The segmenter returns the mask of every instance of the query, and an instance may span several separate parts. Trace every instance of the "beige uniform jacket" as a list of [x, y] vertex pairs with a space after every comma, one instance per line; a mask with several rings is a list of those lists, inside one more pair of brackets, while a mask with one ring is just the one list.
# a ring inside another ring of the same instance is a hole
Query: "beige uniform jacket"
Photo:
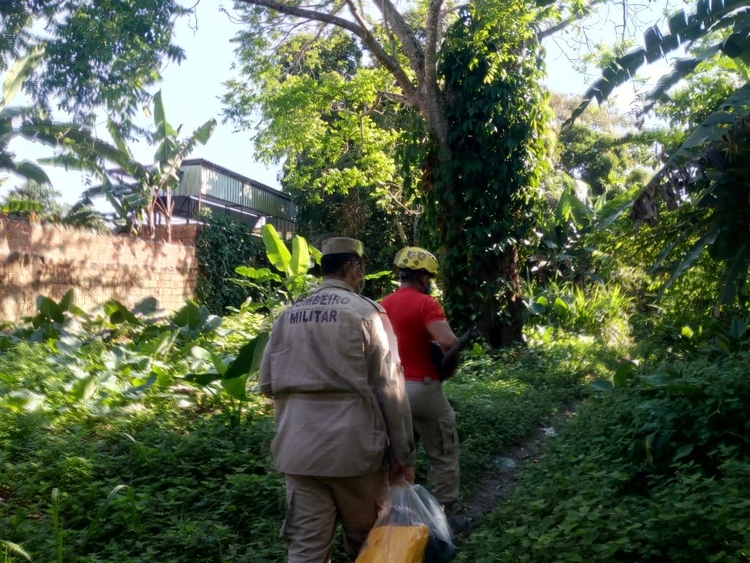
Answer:
[[355, 293], [345, 282], [328, 279], [309, 297], [289, 307], [275, 322], [260, 368], [260, 386], [263, 393], [274, 397], [276, 405], [276, 436], [271, 446], [276, 468], [283, 473], [328, 477], [345, 477], [362, 475], [382, 469], [387, 461], [396, 461], [403, 466], [414, 465], [415, 450], [410, 412], [403, 377], [396, 353], [392, 355], [386, 326], [390, 327], [385, 311], [380, 305]]

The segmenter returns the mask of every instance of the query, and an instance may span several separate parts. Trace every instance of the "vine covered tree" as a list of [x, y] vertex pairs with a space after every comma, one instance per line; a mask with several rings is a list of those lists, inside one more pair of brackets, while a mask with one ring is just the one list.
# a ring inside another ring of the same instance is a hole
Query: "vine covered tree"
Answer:
[[[493, 346], [520, 340], [523, 316], [517, 268], [519, 249], [532, 221], [539, 175], [543, 162], [546, 117], [543, 94], [537, 83], [541, 75], [541, 51], [533, 29], [534, 7], [520, 1], [501, 3], [485, 0], [456, 9], [440, 0], [416, 4], [411, 11], [400, 12], [389, 0], [379, 0], [368, 6], [350, 0], [337, 4], [323, 2], [306, 6], [274, 0], [241, 0], [236, 3], [248, 27], [238, 38], [245, 82], [231, 84], [228, 115], [242, 126], [261, 118], [260, 144], [268, 133], [279, 135], [282, 114], [299, 113], [301, 120], [286, 138], [288, 150], [270, 156], [294, 166], [303, 151], [310, 152], [310, 144], [300, 142], [310, 130], [320, 133], [314, 149], [324, 146], [338, 156], [346, 144], [340, 136], [337, 144], [330, 141], [331, 123], [354, 122], [362, 147], [381, 161], [377, 175], [396, 166], [402, 186], [413, 187], [414, 204], [424, 208], [421, 242], [439, 250], [443, 265], [441, 274], [448, 312], [458, 326], [478, 323]], [[324, 41], [343, 29], [367, 54], [367, 62], [350, 77], [328, 75], [328, 84], [349, 88], [360, 99], [355, 110], [339, 111], [340, 98], [333, 96], [321, 101], [320, 90], [300, 89], [300, 79], [276, 63], [272, 53], [293, 52], [292, 61], [300, 61], [318, 41]], [[403, 119], [401, 127], [384, 128], [374, 119], [389, 103]], [[342, 181], [329, 189], [344, 189], [356, 172], [331, 160], [330, 175]]]

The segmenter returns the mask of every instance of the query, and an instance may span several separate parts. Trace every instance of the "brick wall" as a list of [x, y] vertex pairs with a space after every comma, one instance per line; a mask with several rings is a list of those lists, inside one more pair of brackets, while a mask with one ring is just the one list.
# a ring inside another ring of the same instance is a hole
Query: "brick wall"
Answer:
[[145, 297], [156, 297], [161, 308], [172, 310], [179, 308], [193, 295], [197, 270], [197, 263], [194, 247], [141, 240], [128, 236], [98, 234], [88, 230], [80, 230], [57, 226], [44, 226], [9, 220], [0, 220], [0, 320], [16, 321], [36, 312], [36, 297], [41, 293], [58, 301], [71, 286], [76, 289], [76, 305], [88, 311], [110, 299], [117, 299], [130, 308]]
[[[172, 225], [171, 234], [172, 243], [185, 244], [183, 245], [194, 246], [201, 225], [194, 223], [188, 224], [178, 224]], [[159, 241], [166, 241], [168, 237], [166, 227], [157, 224], [154, 238]], [[145, 240], [151, 240], [150, 234], [142, 234], [141, 237]]]

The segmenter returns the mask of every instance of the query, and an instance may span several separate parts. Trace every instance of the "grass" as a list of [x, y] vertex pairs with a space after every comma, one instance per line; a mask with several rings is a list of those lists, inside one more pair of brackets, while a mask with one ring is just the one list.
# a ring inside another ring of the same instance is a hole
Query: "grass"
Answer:
[[[236, 405], [219, 396], [203, 398], [184, 409], [180, 397], [162, 391], [126, 407], [107, 410], [82, 408], [79, 400], [66, 407], [64, 390], [54, 385], [55, 372], [44, 369], [43, 387], [60, 392], [54, 411], [32, 412], [19, 407], [0, 409], [0, 504], [1, 540], [20, 546], [35, 561], [117, 562], [176, 561], [256, 562], [284, 560], [285, 546], [278, 534], [285, 510], [283, 477], [273, 469], [269, 446], [273, 436], [272, 406], [254, 396], [245, 406], [240, 424], [235, 424]], [[584, 383], [596, 369], [605, 369], [607, 351], [590, 346], [583, 362], [578, 355], [585, 344], [574, 338], [542, 352], [537, 348], [508, 350], [493, 355], [478, 347], [468, 354], [460, 371], [445, 387], [456, 412], [461, 448], [462, 496], [469, 499], [498, 454], [519, 443], [564, 406], [584, 396]], [[15, 365], [27, 370], [41, 361], [42, 345], [20, 345], [17, 357], [6, 353], [2, 366], [7, 371]], [[6, 561], [22, 560], [19, 553], [6, 551]], [[425, 459], [420, 455], [417, 475], [424, 476]], [[28, 380], [41, 385], [29, 370]]]
[[750, 458], [747, 453], [748, 405], [750, 401], [750, 353], [741, 350], [718, 357], [696, 357], [689, 363], [668, 362], [649, 366], [611, 390], [591, 397], [554, 441], [552, 450], [525, 472], [510, 498], [483, 522], [460, 553], [459, 562], [527, 562], [602, 561], [613, 562], [700, 561], [747, 562], [750, 555], [750, 501], [746, 493], [750, 484]]

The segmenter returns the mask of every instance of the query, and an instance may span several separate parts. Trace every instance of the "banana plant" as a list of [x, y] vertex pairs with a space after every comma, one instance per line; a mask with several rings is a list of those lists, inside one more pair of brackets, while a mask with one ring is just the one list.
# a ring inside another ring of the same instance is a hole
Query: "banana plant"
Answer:
[[314, 285], [315, 280], [309, 273], [311, 259], [319, 265], [321, 256], [320, 251], [308, 245], [303, 237], [294, 235], [291, 252], [272, 225], [267, 224], [260, 228], [267, 256], [277, 273], [267, 268], [257, 268], [241, 266], [234, 270], [243, 278], [233, 278], [229, 280], [240, 286], [258, 289], [263, 295], [261, 302], [256, 304], [248, 304], [245, 308], [256, 309], [268, 309], [272, 315], [280, 306], [295, 302], [308, 293]]
[[38, 137], [61, 150], [60, 155], [39, 161], [44, 164], [49, 164], [93, 173], [101, 183], [83, 192], [81, 199], [83, 203], [90, 204], [96, 196], [105, 196], [118, 216], [120, 229], [135, 233], [139, 232], [141, 225], [145, 223], [151, 236], [155, 236], [156, 214], [164, 216], [168, 240], [171, 241], [171, 227], [173, 207], [172, 192], [180, 184], [179, 172], [183, 159], [193, 151], [198, 144], [205, 145], [214, 132], [217, 121], [212, 118], [199, 127], [187, 138], [179, 140], [180, 128], [176, 129], [167, 122], [161, 90], [154, 97], [154, 129], [149, 138], [157, 147], [152, 165], [144, 165], [136, 160], [124, 137], [112, 121], [108, 121], [108, 130], [113, 140], [113, 145], [96, 139], [90, 131], [73, 124], [47, 124], [46, 130], [39, 132]]
[[[17, 161], [14, 154], [9, 150], [9, 144], [15, 137], [23, 137], [30, 140], [34, 140], [33, 132], [29, 131], [28, 125], [36, 119], [38, 113], [36, 109], [31, 107], [10, 107], [11, 103], [20, 90], [24, 82], [33, 71], [40, 61], [43, 49], [37, 48], [18, 60], [5, 75], [2, 86], [2, 97], [0, 101], [0, 171], [6, 171], [28, 180], [33, 180], [41, 184], [49, 184], [50, 180], [42, 168], [29, 160]], [[17, 126], [18, 122], [26, 122], [27, 128], [21, 128]]]
[[708, 45], [685, 57], [677, 58], [672, 65], [672, 70], [663, 76], [645, 99], [646, 103], [639, 113], [643, 115], [650, 111], [657, 102], [664, 97], [669, 89], [696, 69], [700, 62], [715, 56], [725, 55], [750, 65], [750, 4], [750, 0], [697, 0], [691, 14], [679, 9], [668, 18], [667, 30], [654, 25], [646, 30], [642, 46], [635, 47], [609, 64], [603, 71], [601, 76], [585, 92], [583, 101], [575, 110], [565, 125], [572, 123], [594, 99], [601, 103], [610, 96], [616, 87], [632, 79], [640, 67], [666, 57], [678, 49], [692, 46], [702, 40]]
[[276, 271], [265, 268], [239, 267], [235, 270], [242, 278], [231, 278], [232, 282], [242, 286], [259, 289], [264, 297], [259, 304], [249, 304], [244, 306], [245, 310], [256, 310], [262, 307], [270, 312], [269, 321], [259, 333], [242, 346], [234, 359], [227, 364], [215, 353], [201, 348], [193, 348], [193, 354], [212, 364], [214, 369], [211, 373], [193, 374], [188, 378], [201, 385], [210, 385], [218, 381], [229, 396], [236, 401], [236, 408], [232, 420], [238, 421], [243, 404], [250, 400], [246, 390], [248, 381], [257, 375], [264, 350], [270, 334], [271, 323], [275, 314], [281, 307], [297, 300], [307, 294], [314, 286], [315, 278], [309, 274], [311, 259], [319, 264], [322, 253], [308, 245], [303, 237], [296, 235], [292, 241], [291, 251], [271, 224], [265, 224], [261, 230], [267, 257]]

